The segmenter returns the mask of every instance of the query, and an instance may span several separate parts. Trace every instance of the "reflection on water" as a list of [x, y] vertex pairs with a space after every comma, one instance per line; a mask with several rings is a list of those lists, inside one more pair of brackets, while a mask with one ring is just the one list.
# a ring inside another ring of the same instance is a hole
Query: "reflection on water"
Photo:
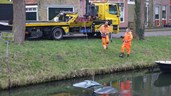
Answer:
[[169, 87], [171, 84], [171, 74], [169, 73], [161, 73], [158, 77], [158, 79], [154, 82], [154, 86], [159, 87]]
[[[8, 90], [2, 91], [0, 91], [0, 96], [171, 96], [171, 74], [169, 73], [161, 73], [158, 71], [151, 73], [147, 71], [149, 70], [144, 70], [139, 72], [135, 71], [131, 72], [117, 73], [108, 75], [98, 76], [83, 78], [69, 80], [52, 82], [51, 83], [41, 84], [33, 86], [24, 87], [20, 88], [15, 88], [9, 91]], [[116, 94], [108, 94], [98, 95], [93, 92], [95, 90], [91, 89], [88, 89], [76, 88], [72, 86], [75, 83], [80, 82], [86, 80], [94, 80], [104, 85], [105, 86], [111, 86], [118, 90]]]

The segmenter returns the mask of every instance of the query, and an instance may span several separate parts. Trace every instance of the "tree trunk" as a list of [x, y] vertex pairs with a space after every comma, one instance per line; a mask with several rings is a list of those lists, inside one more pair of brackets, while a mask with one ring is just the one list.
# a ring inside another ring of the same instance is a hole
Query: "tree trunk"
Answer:
[[[162, 7], [164, 6], [160, 5], [159, 10], [159, 21], [160, 19], [159, 23], [159, 27], [164, 27], [162, 21], [162, 14], [163, 16], [162, 11]], [[160, 0], [160, 4], [162, 4], [163, 0]]]
[[134, 31], [135, 35], [134, 33], [134, 38], [141, 40], [145, 39], [144, 38], [145, 24], [145, 9], [144, 11], [145, 7], [145, 0], [135, 0], [135, 33]]
[[18, 44], [22, 44], [24, 42], [25, 38], [25, 17], [26, 19], [25, 10], [25, 0], [13, 0], [13, 26], [12, 30], [14, 34], [14, 41]]
[[154, 12], [154, 8], [153, 10], [154, 7], [153, 4], [153, 0], [149, 0], [149, 13], [148, 11], [149, 15], [149, 18], [148, 27], [151, 28], [154, 26], [153, 16]]

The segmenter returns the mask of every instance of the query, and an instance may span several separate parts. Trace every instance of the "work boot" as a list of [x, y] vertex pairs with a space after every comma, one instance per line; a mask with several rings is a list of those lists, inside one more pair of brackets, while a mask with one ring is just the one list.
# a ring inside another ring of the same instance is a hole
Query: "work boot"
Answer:
[[103, 49], [106, 49], [106, 46], [103, 45]]
[[124, 53], [121, 53], [119, 56], [119, 57], [124, 58]]
[[108, 49], [108, 45], [106, 45], [106, 49]]
[[127, 58], [128, 57], [131, 55], [127, 54]]

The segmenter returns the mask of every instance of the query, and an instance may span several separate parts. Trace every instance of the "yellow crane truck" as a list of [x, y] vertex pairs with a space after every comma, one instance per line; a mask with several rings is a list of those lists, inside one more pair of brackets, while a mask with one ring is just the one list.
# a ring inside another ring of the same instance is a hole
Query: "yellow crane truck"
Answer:
[[110, 27], [111, 32], [118, 33], [119, 31], [120, 17], [119, 19], [120, 14], [119, 12], [119, 8], [117, 4], [113, 4], [105, 2], [97, 2], [89, 3], [89, 1], [87, 5], [86, 3], [86, 13], [84, 17], [78, 17], [80, 16], [76, 13], [64, 12], [62, 12], [55, 17], [53, 21], [45, 21], [27, 22], [26, 25], [26, 38], [34, 38], [47, 37], [51, 39], [58, 40], [62, 39], [64, 37], [62, 36], [68, 34], [81, 33], [86, 34], [89, 36], [100, 36], [100, 32], [99, 29], [102, 24], [107, 20], [110, 22], [108, 23], [112, 26]]

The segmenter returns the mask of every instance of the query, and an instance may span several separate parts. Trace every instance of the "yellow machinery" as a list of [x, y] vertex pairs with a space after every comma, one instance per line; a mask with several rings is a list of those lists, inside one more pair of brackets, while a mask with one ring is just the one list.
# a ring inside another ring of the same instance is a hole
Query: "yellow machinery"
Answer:
[[86, 13], [84, 17], [79, 17], [77, 13], [73, 13], [65, 12], [60, 13], [59, 15], [55, 17], [53, 21], [45, 21], [27, 22], [26, 25], [26, 38], [32, 38], [49, 37], [47, 38], [58, 40], [63, 38], [63, 35], [70, 33], [72, 34], [77, 33], [81, 33], [86, 34], [89, 36], [100, 36], [100, 34], [99, 29], [102, 24], [104, 24], [105, 21], [108, 20], [110, 25], [111, 25], [111, 32], [118, 33], [119, 31], [119, 26], [120, 22], [119, 15], [119, 9], [117, 5], [115, 4], [108, 3], [102, 2], [98, 2], [90, 4], [87, 0], [86, 11]]

